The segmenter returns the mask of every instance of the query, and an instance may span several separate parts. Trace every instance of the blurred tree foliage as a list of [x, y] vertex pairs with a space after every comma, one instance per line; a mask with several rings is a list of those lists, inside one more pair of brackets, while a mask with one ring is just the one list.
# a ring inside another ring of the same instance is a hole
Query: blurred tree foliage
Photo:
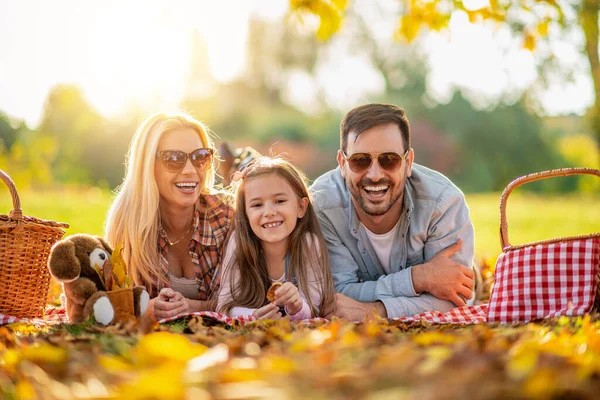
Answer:
[[[520, 175], [543, 170], [568, 166], [551, 140], [543, 136], [541, 120], [529, 112], [522, 101], [509, 105], [500, 105], [492, 110], [476, 110], [458, 90], [447, 104], [427, 105], [426, 80], [427, 71], [417, 53], [409, 57], [400, 57], [396, 63], [387, 63], [381, 70], [382, 74], [394, 76], [401, 72], [405, 84], [390, 86], [380, 101], [398, 104], [405, 108], [409, 117], [416, 162], [445, 173], [464, 191], [500, 191], [512, 180]], [[538, 185], [540, 189], [565, 190], [574, 188], [554, 183], [550, 186]], [[391, 82], [393, 78], [387, 78], [386, 82]]]
[[[542, 170], [583, 164], [580, 154], [572, 149], [576, 146], [583, 155], [589, 148], [589, 142], [561, 139], [561, 133], [547, 134], [540, 119], [529, 111], [522, 99], [487, 110], [476, 109], [458, 90], [445, 105], [432, 101], [427, 90], [427, 66], [418, 49], [398, 42], [378, 41], [366, 20], [358, 18], [345, 30], [346, 40], [335, 46], [346, 46], [346, 53], [363, 55], [382, 77], [383, 93], [365, 96], [360, 102], [378, 101], [394, 103], [406, 109], [409, 118], [417, 162], [445, 173], [465, 191], [500, 191], [517, 176]], [[253, 20], [250, 24], [247, 46], [247, 66], [243, 75], [233, 82], [219, 85], [210, 75], [207, 50], [200, 39], [195, 40], [187, 93], [180, 106], [207, 124], [216, 135], [216, 142], [227, 140], [237, 146], [251, 145], [263, 153], [282, 153], [313, 178], [336, 166], [335, 155], [339, 147], [339, 123], [345, 111], [328, 105], [323, 87], [317, 86], [311, 110], [308, 114], [293, 103], [289, 83], [297, 73], [314, 80], [324, 59], [331, 59], [331, 43], [321, 43], [310, 33], [302, 33], [290, 24]], [[79, 88], [71, 85], [58, 85], [48, 95], [41, 123], [35, 130], [0, 113], [0, 168], [8, 171], [18, 185], [79, 184], [114, 188], [123, 180], [125, 152], [137, 126], [146, 115], [136, 113], [127, 120], [106, 119], [92, 108]], [[569, 191], [582, 186], [576, 181], [550, 180], [533, 187], [545, 191]], [[343, 7], [344, 2], [323, 2]], [[599, 159], [587, 157], [585, 163]], [[332, 31], [334, 24], [322, 29]]]
[[[589, 70], [594, 86], [595, 100], [588, 113], [589, 120], [598, 149], [600, 149], [600, 81], [599, 24], [600, 0], [571, 0], [567, 1], [547, 0], [493, 0], [478, 2], [459, 0], [405, 0], [396, 2], [397, 7], [394, 12], [397, 17], [397, 23], [394, 38], [411, 44], [425, 30], [441, 32], [449, 27], [452, 16], [459, 13], [466, 15], [470, 23], [491, 23], [497, 26], [508, 26], [512, 32], [516, 34], [522, 47], [532, 52], [536, 55], [543, 82], [546, 77], [556, 73], [560, 66], [560, 57], [551, 47], [539, 45], [558, 37], [570, 35], [575, 31], [582, 34], [582, 45], [579, 49], [588, 61]], [[340, 30], [343, 21], [348, 15], [352, 16], [353, 8], [348, 0], [290, 0], [292, 15], [302, 20], [315, 16], [319, 21], [315, 36], [322, 40], [328, 40]], [[561, 71], [562, 75], [568, 78], [571, 71]], [[554, 35], [549, 34], [554, 30]]]

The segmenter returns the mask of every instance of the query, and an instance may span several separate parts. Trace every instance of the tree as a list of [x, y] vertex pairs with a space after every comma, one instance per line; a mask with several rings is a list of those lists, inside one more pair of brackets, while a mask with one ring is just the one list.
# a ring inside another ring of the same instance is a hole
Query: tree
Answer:
[[18, 129], [15, 128], [9, 119], [4, 113], [0, 112], [0, 154], [4, 151], [10, 152], [12, 145], [16, 142], [17, 138]]
[[[535, 53], [539, 42], [549, 40], [550, 29], [558, 29], [562, 32], [583, 31], [584, 45], [581, 51], [587, 58], [594, 87], [595, 100], [589, 111], [590, 120], [596, 143], [600, 148], [600, 61], [598, 47], [599, 41], [598, 16], [600, 9], [600, 0], [574, 0], [570, 1], [552, 0], [490, 0], [477, 8], [467, 8], [468, 2], [461, 0], [406, 0], [398, 2], [399, 19], [395, 33], [395, 39], [411, 42], [424, 30], [440, 31], [448, 28], [451, 17], [456, 13], [465, 13], [471, 23], [492, 23], [509, 26], [514, 33], [522, 38], [521, 43], [524, 48]], [[327, 40], [338, 32], [349, 9], [347, 0], [290, 0], [291, 12], [302, 21], [308, 16], [316, 16], [319, 21], [316, 36], [322, 40]], [[540, 60], [540, 65], [553, 58], [553, 54], [541, 51], [536, 54]]]
[[56, 146], [56, 154], [52, 158], [52, 174], [56, 181], [61, 183], [90, 184], [105, 186], [116, 186], [121, 182], [123, 175], [123, 160], [129, 141], [133, 134], [138, 121], [132, 121], [124, 124], [108, 121], [103, 117], [90, 105], [79, 87], [63, 84], [52, 88], [48, 94], [41, 123], [37, 130], [36, 135], [50, 139]]

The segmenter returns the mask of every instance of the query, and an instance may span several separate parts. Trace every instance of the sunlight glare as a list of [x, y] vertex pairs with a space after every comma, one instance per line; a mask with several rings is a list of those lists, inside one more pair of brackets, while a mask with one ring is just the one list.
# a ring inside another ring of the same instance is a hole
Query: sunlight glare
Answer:
[[463, 0], [463, 4], [465, 8], [466, 9], [470, 11], [478, 10], [489, 6], [489, 0]]
[[[443, 102], [449, 101], [455, 87], [464, 89], [468, 92], [478, 93], [477, 98], [469, 98], [473, 101], [480, 102], [487, 97], [487, 103], [493, 102], [500, 96], [504, 95], [508, 97], [512, 94], [526, 88], [536, 77], [535, 65], [531, 53], [516, 46], [510, 46], [511, 40], [514, 40], [508, 32], [492, 28], [489, 24], [471, 24], [468, 20], [466, 13], [458, 12], [453, 15], [450, 24], [450, 38], [439, 35], [429, 35], [427, 46], [431, 49], [429, 63], [431, 69], [428, 82], [429, 89], [433, 92], [435, 98]], [[485, 108], [488, 104], [484, 102], [476, 106]], [[477, 57], [472, 56], [477, 53]]]

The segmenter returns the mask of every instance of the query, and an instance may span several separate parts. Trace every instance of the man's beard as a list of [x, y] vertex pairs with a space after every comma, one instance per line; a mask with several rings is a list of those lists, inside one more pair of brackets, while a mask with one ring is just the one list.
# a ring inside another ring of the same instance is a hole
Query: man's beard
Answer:
[[[374, 216], [380, 216], [386, 214], [392, 207], [403, 195], [406, 178], [406, 175], [398, 184], [398, 186], [394, 185], [390, 179], [383, 179], [376, 182], [366, 178], [361, 179], [356, 186], [347, 177], [346, 183], [354, 200], [367, 215]], [[388, 185], [387, 191], [382, 198], [387, 200], [381, 203], [373, 204], [366, 196], [362, 188], [366, 186], [376, 186], [379, 185]], [[398, 193], [393, 193], [395, 189]]]

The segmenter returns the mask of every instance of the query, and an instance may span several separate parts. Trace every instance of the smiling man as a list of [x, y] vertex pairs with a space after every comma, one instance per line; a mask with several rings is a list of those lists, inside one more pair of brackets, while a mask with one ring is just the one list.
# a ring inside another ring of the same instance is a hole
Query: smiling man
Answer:
[[394, 105], [380, 104], [368, 104], [354, 109], [347, 113], [340, 126], [340, 149], [337, 155], [339, 167], [319, 177], [312, 186], [318, 217], [328, 246], [329, 258], [337, 295], [337, 316], [351, 320], [362, 320], [370, 311], [389, 318], [408, 316], [429, 310], [445, 311], [471, 302], [474, 297], [475, 267], [473, 263], [474, 233], [463, 194], [449, 179], [437, 172], [414, 163], [414, 152], [410, 145], [410, 128], [404, 110]]

